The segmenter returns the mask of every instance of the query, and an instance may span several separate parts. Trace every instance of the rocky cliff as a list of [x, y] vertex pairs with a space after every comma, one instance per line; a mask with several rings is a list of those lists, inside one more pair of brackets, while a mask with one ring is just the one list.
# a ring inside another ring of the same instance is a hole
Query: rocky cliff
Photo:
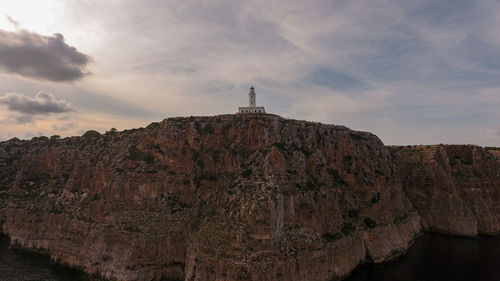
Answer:
[[404, 191], [420, 215], [423, 227], [426, 231], [465, 236], [475, 236], [479, 234], [500, 234], [500, 157], [480, 147], [472, 145], [435, 145], [433, 146], [420, 146], [390, 147], [395, 162], [398, 168], [398, 177], [402, 179]]
[[[469, 235], [475, 232], [459, 232], [468, 227], [439, 226], [453, 221], [438, 220], [442, 207], [452, 211], [452, 199], [461, 198], [463, 206], [475, 204], [485, 207], [480, 210], [456, 211], [454, 219], [467, 214], [461, 223], [465, 225], [476, 219], [479, 233], [493, 233], [498, 230], [491, 221], [499, 215], [498, 203], [498, 159], [476, 147], [472, 163], [457, 162], [436, 175], [412, 151], [413, 158], [405, 158], [408, 148], [391, 148], [392, 154], [377, 137], [369, 133], [353, 131], [345, 127], [285, 119], [272, 115], [224, 115], [211, 117], [171, 118], [141, 129], [101, 134], [91, 131], [80, 137], [63, 138], [35, 138], [30, 141], [12, 140], [0, 144], [0, 230], [11, 237], [12, 243], [47, 252], [56, 260], [112, 280], [334, 280], [344, 278], [360, 263], [385, 261], [403, 253], [423, 229]], [[426, 194], [448, 193], [440, 184], [441, 176], [447, 176], [453, 181], [456, 195], [449, 195], [449, 206], [441, 206]], [[454, 169], [472, 172], [470, 182], [480, 186], [471, 187], [458, 179]], [[419, 186], [420, 175], [436, 178]], [[478, 193], [461, 191], [463, 187], [479, 189]], [[437, 210], [425, 214], [426, 205]], [[415, 183], [417, 187], [413, 194], [410, 186]], [[412, 166], [418, 167], [419, 173], [413, 173]]]

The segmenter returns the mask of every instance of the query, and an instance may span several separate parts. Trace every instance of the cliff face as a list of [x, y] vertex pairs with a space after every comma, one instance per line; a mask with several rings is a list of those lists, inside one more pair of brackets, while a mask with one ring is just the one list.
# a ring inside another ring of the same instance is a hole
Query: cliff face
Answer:
[[489, 153], [490, 151], [490, 153], [495, 155], [499, 157], [500, 157], [500, 150], [496, 149], [494, 150], [488, 150]]
[[[225, 116], [168, 119], [141, 129], [101, 134], [89, 132], [80, 137], [57, 139], [36, 138], [30, 141], [11, 140], [0, 144], [0, 230], [11, 237], [11, 241], [22, 246], [46, 250], [54, 259], [113, 280], [331, 280], [344, 277], [358, 264], [365, 261], [381, 262], [402, 253], [421, 232], [420, 218], [405, 194], [390, 153], [376, 136], [369, 133], [353, 131], [345, 127], [290, 120], [271, 115], [229, 115]], [[440, 221], [424, 215], [424, 227], [432, 230]], [[480, 232], [495, 232], [498, 225], [480, 222]], [[470, 191], [470, 200], [486, 200], [486, 194]], [[498, 195], [498, 180], [487, 185], [494, 189], [488, 200]], [[499, 213], [497, 204], [490, 206], [489, 218]], [[427, 201], [420, 200], [417, 193], [417, 206], [420, 211]], [[465, 212], [472, 221], [477, 210]], [[445, 172], [454, 177], [452, 166]], [[411, 179], [405, 178], [405, 185], [411, 184]], [[404, 154], [395, 151], [397, 157]]]
[[436, 146], [424, 146], [390, 147], [395, 162], [398, 167], [398, 175], [402, 180], [404, 189], [408, 197], [420, 215], [424, 230], [439, 233], [467, 236], [475, 236], [479, 234], [500, 234], [500, 157], [485, 150], [480, 147], [471, 145], [438, 145]]

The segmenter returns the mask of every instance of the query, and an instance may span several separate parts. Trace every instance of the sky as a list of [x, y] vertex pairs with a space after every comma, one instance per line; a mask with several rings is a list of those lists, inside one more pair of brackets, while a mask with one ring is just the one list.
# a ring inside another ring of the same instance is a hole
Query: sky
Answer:
[[267, 112], [289, 118], [341, 125], [374, 133], [386, 144], [476, 144], [484, 146], [500, 146], [500, 2], [496, 0], [357, 0], [289, 0], [285, 1], [265, 0], [244, 1], [236, 0], [106, 0], [0, 0], [0, 141], [15, 137], [26, 139], [41, 135], [75, 136], [90, 130], [104, 132], [113, 128], [120, 130], [141, 127], [168, 117], [231, 114], [237, 112], [237, 106], [247, 106], [249, 87], [254, 85], [257, 95], [257, 104], [265, 107]]

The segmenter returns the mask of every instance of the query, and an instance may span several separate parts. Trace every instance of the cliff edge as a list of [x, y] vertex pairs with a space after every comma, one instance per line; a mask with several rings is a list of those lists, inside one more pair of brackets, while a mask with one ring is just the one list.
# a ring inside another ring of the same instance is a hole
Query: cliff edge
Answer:
[[404, 191], [420, 215], [424, 231], [463, 236], [475, 236], [479, 234], [487, 234], [491, 235], [500, 233], [500, 157], [478, 146], [472, 145], [441, 145], [421, 146], [389, 147], [399, 171], [398, 177], [402, 179]]
[[[420, 162], [418, 157], [405, 161], [406, 148], [388, 148], [373, 134], [351, 130], [345, 127], [285, 119], [277, 115], [225, 115], [210, 117], [171, 118], [144, 128], [103, 134], [91, 130], [82, 136], [61, 139], [41, 137], [26, 141], [15, 139], [0, 143], [0, 231], [10, 236], [12, 242], [21, 246], [46, 251], [56, 260], [112, 280], [335, 280], [344, 278], [360, 263], [385, 261], [402, 254], [424, 229], [431, 231], [446, 229], [457, 234], [496, 233], [497, 227], [478, 227], [476, 232], [457, 227], [435, 228], [444, 221], [429, 219], [441, 212], [440, 206], [432, 216], [424, 212], [426, 206], [436, 207], [418, 195], [443, 188], [438, 185], [441, 174], [434, 174], [436, 182], [423, 183], [413, 195], [410, 188], [421, 174], [432, 173], [424, 168], [427, 162]], [[479, 189], [485, 191], [471, 201], [487, 206], [498, 201], [498, 160], [476, 148], [480, 165], [473, 169], [483, 172]], [[488, 216], [498, 218], [499, 210], [497, 204], [490, 207]], [[465, 195], [460, 190], [469, 186], [456, 184], [457, 198]], [[416, 165], [421, 173], [413, 174], [411, 165]], [[450, 170], [449, 176], [453, 180], [456, 175]]]

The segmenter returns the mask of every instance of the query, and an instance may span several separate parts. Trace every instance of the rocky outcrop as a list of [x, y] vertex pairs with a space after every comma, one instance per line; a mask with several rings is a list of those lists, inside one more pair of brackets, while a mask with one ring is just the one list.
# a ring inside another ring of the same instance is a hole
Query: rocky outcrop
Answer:
[[490, 149], [492, 148], [488, 149], [487, 150], [487, 151], [499, 157], [500, 157], [500, 148]]
[[[81, 137], [63, 138], [35, 138], [30, 141], [12, 140], [0, 144], [0, 217], [1, 231], [10, 236], [12, 242], [25, 247], [45, 250], [56, 260], [114, 280], [335, 280], [347, 276], [359, 263], [385, 261], [403, 253], [421, 232], [420, 218], [404, 191], [390, 152], [377, 137], [369, 133], [353, 131], [345, 127], [285, 119], [272, 115], [225, 115], [210, 117], [171, 118], [142, 129], [106, 133], [88, 132]], [[433, 230], [434, 222], [424, 215], [424, 228]], [[478, 223], [480, 231], [495, 230]], [[473, 211], [463, 213], [473, 220]]]
[[469, 145], [435, 145], [433, 146], [420, 146], [390, 147], [395, 162], [398, 167], [398, 177], [402, 179], [404, 191], [420, 215], [424, 231], [465, 236], [475, 236], [479, 234], [500, 234], [500, 158], [479, 146]]

